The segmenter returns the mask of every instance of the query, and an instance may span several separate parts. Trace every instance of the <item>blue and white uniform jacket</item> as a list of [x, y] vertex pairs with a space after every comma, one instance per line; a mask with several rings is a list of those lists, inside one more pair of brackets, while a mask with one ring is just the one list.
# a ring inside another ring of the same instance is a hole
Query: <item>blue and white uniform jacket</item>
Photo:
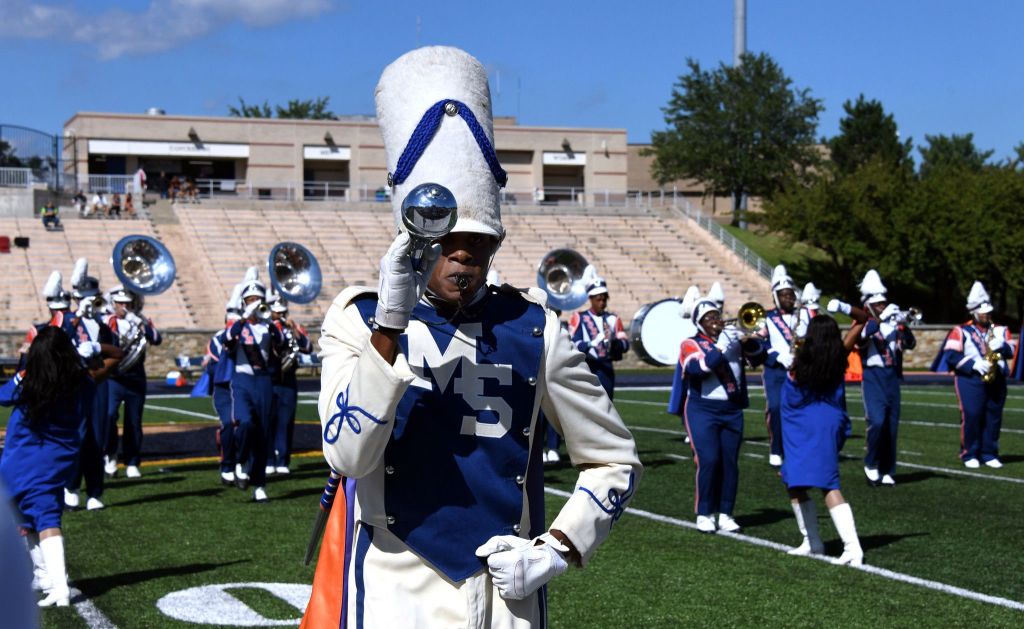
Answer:
[[686, 340], [681, 344], [680, 364], [688, 386], [687, 400], [710, 401], [733, 406], [741, 409], [749, 406], [747, 387], [741, 344], [737, 341], [729, 342], [728, 338], [723, 334], [717, 343], [701, 331], [695, 337]]
[[[409, 327], [400, 337], [401, 350], [392, 366], [369, 344], [377, 294], [359, 286], [346, 289], [335, 299], [324, 321], [321, 339], [322, 380], [319, 409], [324, 435], [324, 454], [331, 468], [356, 481], [355, 520], [376, 530], [375, 541], [386, 536], [418, 568], [402, 567], [427, 583], [423, 596], [466, 597], [466, 606], [493, 604], [484, 562], [475, 556], [475, 549], [494, 535], [516, 535], [527, 540], [544, 532], [543, 432], [536, 427], [540, 409], [564, 439], [572, 464], [581, 470], [575, 490], [550, 525], [570, 538], [585, 564], [616, 522], [634, 492], [642, 469], [633, 440], [610, 400], [551, 310], [544, 309], [544, 293], [489, 286], [458, 318], [449, 323], [424, 299], [415, 307]], [[371, 553], [366, 556], [366, 574], [388, 570], [390, 559]]]
[[230, 354], [233, 364], [233, 373], [249, 375], [271, 376], [278, 361], [275, 356], [284, 349], [284, 338], [276, 326], [269, 322], [252, 322], [241, 318], [226, 329], [222, 338], [226, 354]]
[[[980, 375], [972, 369], [976, 361], [984, 361], [989, 350], [986, 335], [987, 330], [983, 330], [975, 325], [972, 320], [956, 327], [948, 334], [943, 347], [945, 364], [960, 377], [975, 377], [980, 379]], [[998, 367], [1003, 376], [1009, 376], [1009, 360], [1013, 358], [1015, 347], [1009, 329], [1005, 326], [993, 326], [992, 330], [993, 338], [1004, 338], [1004, 343], [998, 351], [1001, 356]]]
[[904, 350], [913, 350], [916, 346], [916, 340], [910, 328], [902, 324], [896, 324], [886, 321], [881, 323], [875, 318], [871, 318], [864, 327], [857, 343], [863, 367], [868, 368], [882, 368], [895, 370], [897, 376], [902, 376], [902, 354]]
[[783, 313], [779, 308], [767, 310], [765, 330], [759, 335], [767, 341], [766, 346], [767, 351], [765, 365], [772, 368], [785, 368], [784, 364], [779, 361], [780, 356], [788, 358], [790, 363], [792, 358], [792, 348], [795, 340], [805, 335], [809, 319], [809, 312], [805, 309], [801, 308], [789, 314]]
[[[149, 346], [156, 346], [162, 344], [162, 337], [151, 320], [130, 313], [125, 317], [119, 317], [115, 314], [107, 315], [106, 324], [111, 331], [115, 342], [119, 347], [123, 347], [135, 326], [142, 325], [144, 329], [144, 335]], [[146, 355], [144, 350], [142, 357], [125, 373], [118, 373], [112, 376], [112, 379], [120, 383], [140, 385], [144, 386], [146, 381], [145, 362]]]
[[568, 323], [568, 330], [578, 350], [586, 354], [588, 362], [608, 370], [613, 369], [612, 362], [620, 360], [629, 349], [628, 336], [625, 332], [621, 319], [616, 315], [607, 311], [599, 315], [590, 310], [574, 313]]

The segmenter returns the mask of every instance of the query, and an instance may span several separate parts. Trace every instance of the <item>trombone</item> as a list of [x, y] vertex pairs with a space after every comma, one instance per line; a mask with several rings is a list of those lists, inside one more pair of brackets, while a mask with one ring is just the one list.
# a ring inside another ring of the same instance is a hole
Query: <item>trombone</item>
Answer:
[[743, 335], [739, 339], [743, 355], [752, 356], [761, 352], [761, 346], [760, 333], [767, 327], [767, 312], [762, 304], [752, 301], [743, 304], [740, 308], [736, 317], [724, 320], [723, 323], [727, 326], [733, 326], [743, 331]]

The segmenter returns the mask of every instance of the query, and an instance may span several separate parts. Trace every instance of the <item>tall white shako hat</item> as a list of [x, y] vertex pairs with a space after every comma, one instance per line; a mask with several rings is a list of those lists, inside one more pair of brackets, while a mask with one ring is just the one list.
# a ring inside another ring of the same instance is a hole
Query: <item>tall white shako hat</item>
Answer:
[[267, 294], [266, 287], [259, 279], [259, 267], [252, 266], [248, 268], [242, 283], [242, 290], [240, 295], [241, 301], [251, 296], [258, 296], [265, 301]]
[[51, 310], [62, 310], [70, 307], [70, 294], [62, 288], [62, 275], [59, 271], [53, 270], [43, 288], [42, 293], [47, 302], [47, 307]]
[[241, 318], [243, 310], [241, 295], [244, 284], [240, 283], [234, 286], [232, 293], [225, 307], [225, 318], [229, 321], [235, 321]]
[[990, 297], [981, 281], [975, 281], [970, 290], [967, 300], [967, 309], [973, 314], [980, 314], [991, 313], [994, 309], [991, 303]]
[[288, 302], [278, 293], [274, 289], [272, 285], [267, 291], [267, 302], [269, 305], [271, 311], [282, 314], [288, 312]]
[[865, 275], [859, 286], [861, 294], [861, 301], [865, 304], [872, 304], [887, 301], [887, 289], [882, 282], [880, 277], [876, 270], [870, 269]]
[[698, 329], [706, 334], [710, 334], [700, 323], [701, 319], [708, 313], [714, 311], [721, 312], [716, 303], [707, 297], [705, 297], [696, 301], [693, 307], [691, 317], [691, 321]]
[[819, 309], [818, 301], [821, 296], [821, 291], [817, 288], [813, 282], [808, 282], [804, 287], [800, 294], [800, 299], [803, 304], [813, 309]]
[[100, 294], [99, 282], [97, 278], [88, 275], [88, 263], [86, 258], [82, 257], [77, 259], [70, 280], [73, 291], [71, 292], [75, 298], [80, 300], [87, 297], [93, 297]]
[[725, 296], [723, 288], [720, 282], [716, 281], [712, 285], [706, 296], [707, 299], [714, 301], [720, 310], [724, 307], [725, 300]]
[[771, 280], [771, 284], [772, 298], [777, 308], [779, 305], [778, 292], [785, 289], [789, 289], [796, 290], [796, 286], [786, 269], [784, 265], [780, 264], [774, 267]]
[[464, 51], [453, 47], [433, 46], [416, 49], [404, 54], [384, 69], [375, 91], [377, 117], [387, 156], [388, 177], [396, 228], [403, 229], [401, 206], [408, 193], [419, 184], [434, 183], [444, 186], [454, 195], [458, 209], [458, 221], [452, 231], [490, 234], [501, 240], [506, 234], [500, 219], [499, 190], [507, 181], [507, 175], [500, 165], [495, 152], [491, 100], [486, 70], [478, 60]]
[[699, 287], [695, 285], [692, 285], [687, 288], [681, 301], [680, 310], [680, 316], [686, 320], [689, 321], [692, 314], [693, 308], [696, 303], [700, 298], [700, 292]]

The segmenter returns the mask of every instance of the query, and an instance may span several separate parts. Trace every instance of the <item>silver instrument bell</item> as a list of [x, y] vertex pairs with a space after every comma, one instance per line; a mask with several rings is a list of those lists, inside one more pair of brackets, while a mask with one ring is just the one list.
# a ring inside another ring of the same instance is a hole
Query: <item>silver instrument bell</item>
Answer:
[[411, 238], [410, 255], [414, 269], [419, 270], [425, 249], [436, 240], [445, 236], [455, 227], [457, 220], [457, 202], [452, 192], [442, 185], [434, 183], [423, 183], [412, 189], [406, 196], [402, 204], [402, 221]]

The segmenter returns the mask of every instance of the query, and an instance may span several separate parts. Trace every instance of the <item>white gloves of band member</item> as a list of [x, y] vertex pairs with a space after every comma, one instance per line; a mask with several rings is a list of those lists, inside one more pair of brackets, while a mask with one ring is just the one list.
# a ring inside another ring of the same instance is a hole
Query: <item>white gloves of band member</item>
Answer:
[[833, 313], [837, 312], [841, 312], [846, 315], [850, 314], [852, 308], [850, 304], [836, 299], [831, 299], [828, 303], [826, 307], [828, 311]]
[[895, 323], [901, 323], [905, 318], [900, 310], [899, 306], [893, 303], [889, 303], [879, 316], [880, 321], [889, 321], [890, 319]]
[[128, 311], [125, 315], [124, 319], [137, 326], [143, 325], [143, 319], [139, 315], [134, 312]]
[[425, 249], [420, 269], [414, 271], [409, 253], [410, 237], [406, 232], [401, 232], [395, 239], [386, 253], [380, 260], [380, 274], [377, 306], [375, 316], [375, 323], [384, 327], [403, 331], [408, 325], [412, 311], [424, 293], [434, 267], [440, 257], [441, 247], [437, 242]]
[[989, 372], [991, 367], [987, 360], [979, 359], [973, 361], [972, 369], [979, 374], [984, 376]]
[[788, 370], [792, 367], [794, 359], [793, 354], [787, 351], [788, 352], [781, 352], [777, 355], [776, 360], [778, 363]]
[[488, 568], [494, 584], [502, 598], [516, 600], [524, 599], [555, 577], [565, 572], [568, 566], [563, 553], [569, 552], [569, 548], [560, 542], [549, 533], [545, 533], [531, 541], [512, 535], [495, 536], [476, 549], [476, 556], [487, 559]]
[[1003, 348], [1006, 343], [1005, 338], [1001, 335], [994, 335], [988, 342], [988, 346], [991, 351], [997, 351]]
[[[260, 307], [263, 306], [263, 302], [258, 300], [257, 300], [245, 306], [243, 313], [243, 318], [247, 319], [255, 315], [259, 316], [261, 314], [259, 311]], [[268, 311], [264, 311], [264, 315], [265, 313]]]
[[739, 330], [735, 327], [730, 325], [723, 329], [717, 340], [716, 345], [722, 352], [728, 351], [731, 346], [739, 341], [741, 334]]
[[77, 347], [77, 352], [82, 359], [87, 361], [91, 359], [92, 357], [101, 353], [101, 347], [99, 343], [94, 341], [81, 341]]

